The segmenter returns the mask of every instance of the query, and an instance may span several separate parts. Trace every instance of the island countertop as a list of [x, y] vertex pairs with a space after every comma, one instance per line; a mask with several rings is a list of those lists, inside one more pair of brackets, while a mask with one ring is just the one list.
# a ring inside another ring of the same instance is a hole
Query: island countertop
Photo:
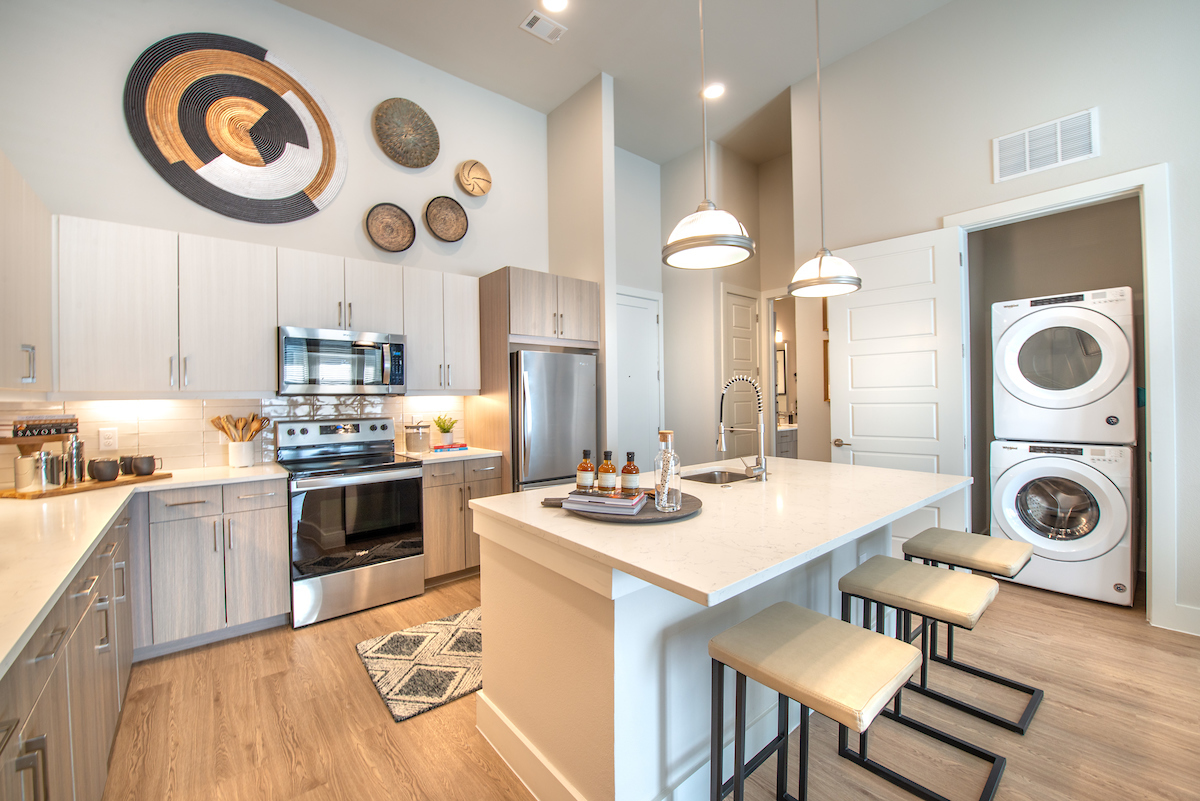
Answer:
[[[768, 459], [768, 481], [746, 480], [723, 486], [683, 480], [683, 491], [699, 498], [704, 506], [698, 515], [681, 521], [648, 525], [631, 525], [592, 521], [559, 509], [540, 506], [543, 498], [564, 496], [570, 489], [569, 485], [471, 500], [475, 514], [495, 517], [530, 534], [706, 606], [714, 606], [969, 485], [973, 479], [967, 477], [789, 459]], [[684, 476], [717, 467], [741, 473], [742, 461], [735, 459], [685, 467]], [[653, 486], [652, 473], [643, 472], [642, 486]]]

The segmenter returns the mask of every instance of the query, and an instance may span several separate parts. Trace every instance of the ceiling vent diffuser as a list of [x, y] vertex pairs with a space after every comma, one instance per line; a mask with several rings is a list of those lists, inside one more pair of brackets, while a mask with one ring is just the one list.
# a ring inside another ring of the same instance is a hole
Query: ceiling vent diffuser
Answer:
[[1099, 155], [1098, 107], [992, 140], [994, 183], [1094, 157]]
[[567, 28], [535, 10], [530, 12], [519, 27], [551, 45], [557, 43]]

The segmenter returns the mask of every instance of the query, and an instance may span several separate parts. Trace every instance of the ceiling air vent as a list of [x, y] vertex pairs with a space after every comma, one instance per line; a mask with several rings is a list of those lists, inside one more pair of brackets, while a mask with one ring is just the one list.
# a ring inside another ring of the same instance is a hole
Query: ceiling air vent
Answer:
[[993, 140], [993, 161], [994, 183], [1078, 161], [1099, 155], [1098, 108], [1094, 108]]
[[536, 11], [531, 11], [519, 27], [537, 37], [551, 44], [556, 44], [568, 28]]

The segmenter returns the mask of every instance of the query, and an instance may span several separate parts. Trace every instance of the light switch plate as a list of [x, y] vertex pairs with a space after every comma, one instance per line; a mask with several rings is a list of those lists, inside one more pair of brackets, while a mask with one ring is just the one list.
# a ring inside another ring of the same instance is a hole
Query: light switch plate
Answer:
[[118, 450], [118, 430], [115, 426], [110, 428], [99, 428], [99, 438], [100, 442], [99, 447], [99, 451], [114, 451]]

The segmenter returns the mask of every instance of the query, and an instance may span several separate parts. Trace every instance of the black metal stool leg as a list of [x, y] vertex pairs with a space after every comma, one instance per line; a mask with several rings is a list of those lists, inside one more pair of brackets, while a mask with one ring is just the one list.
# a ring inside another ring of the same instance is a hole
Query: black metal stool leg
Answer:
[[710, 801], [720, 801], [723, 797], [723, 767], [722, 763], [723, 751], [724, 693], [724, 664], [713, 658], [712, 668], [711, 727], [710, 731], [711, 745], [710, 774]]
[[809, 723], [810, 711], [806, 706], [801, 705], [799, 772], [799, 783], [797, 801], [807, 801], [807, 787], [809, 752]]
[[746, 773], [745, 756], [746, 724], [746, 676], [738, 671], [735, 681], [735, 727], [733, 792], [735, 801], [745, 801], [745, 777]]
[[789, 698], [780, 692], [778, 702], [777, 739], [780, 744], [776, 752], [777, 762], [776, 791], [778, 801], [785, 799], [787, 792], [786, 788], [788, 768], [788, 749], [789, 735], [788, 712]]

